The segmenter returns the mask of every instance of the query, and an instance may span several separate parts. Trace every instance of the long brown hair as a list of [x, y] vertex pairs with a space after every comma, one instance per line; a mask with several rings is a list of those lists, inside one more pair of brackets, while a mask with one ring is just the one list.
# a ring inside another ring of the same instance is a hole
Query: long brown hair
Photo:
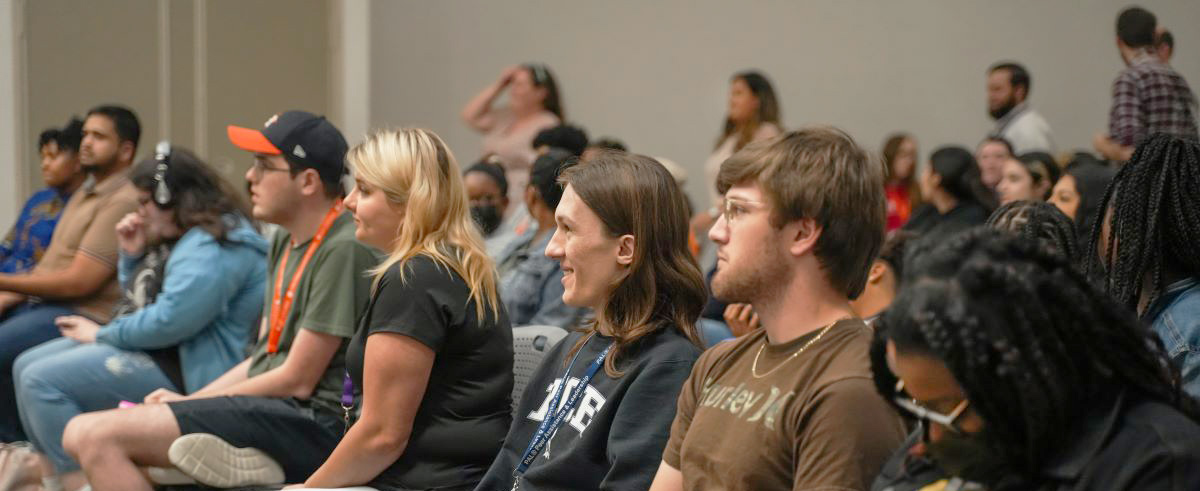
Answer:
[[[570, 185], [583, 202], [598, 216], [610, 237], [635, 236], [634, 257], [625, 277], [617, 284], [586, 330], [594, 333], [601, 324], [609, 327], [616, 344], [605, 362], [606, 374], [615, 378], [623, 374], [615, 367], [620, 356], [641, 339], [661, 329], [676, 329], [697, 346], [702, 346], [695, 325], [707, 297], [703, 276], [688, 248], [689, 221], [685, 196], [667, 170], [655, 160], [644, 156], [603, 149], [588, 161], [566, 169], [559, 180], [565, 186]], [[579, 350], [587, 337], [582, 337], [571, 350], [572, 355]]]
[[[885, 184], [892, 179], [894, 161], [898, 155], [902, 144], [907, 140], [915, 140], [912, 135], [905, 133], [897, 133], [888, 137], [883, 146], [882, 154], [885, 165]], [[918, 182], [916, 178], [919, 160], [914, 154], [913, 167], [908, 176], [902, 180], [902, 183], [908, 191], [908, 199], [911, 204], [911, 210], [914, 210], [923, 202]]]
[[548, 66], [538, 63], [529, 63], [522, 66], [530, 73], [534, 87], [546, 88], [546, 95], [542, 103], [544, 109], [556, 115], [560, 121], [564, 121], [565, 117], [558, 86], [556, 80]]
[[734, 147], [734, 151], [739, 150], [752, 141], [754, 135], [760, 126], [770, 123], [780, 127], [780, 109], [776, 95], [770, 82], [765, 76], [756, 71], [745, 71], [736, 74], [731, 78], [731, 83], [739, 80], [745, 83], [759, 102], [759, 107], [757, 112], [751, 120], [738, 124], [726, 116], [721, 135], [717, 140], [714, 148], [719, 148], [730, 135], [737, 133], [737, 140]]

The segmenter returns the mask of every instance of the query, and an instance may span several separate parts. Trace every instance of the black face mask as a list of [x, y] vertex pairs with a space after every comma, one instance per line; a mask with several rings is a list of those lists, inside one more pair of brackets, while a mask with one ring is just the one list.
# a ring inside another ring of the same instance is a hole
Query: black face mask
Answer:
[[947, 433], [936, 442], [926, 441], [926, 447], [928, 454], [942, 470], [951, 476], [983, 484], [995, 484], [1009, 473], [1003, 459], [988, 446], [982, 433], [972, 434], [957, 434]]
[[500, 213], [496, 206], [492, 205], [485, 205], [481, 206], [472, 206], [470, 210], [472, 218], [481, 229], [484, 236], [491, 235], [499, 226], [502, 220]]

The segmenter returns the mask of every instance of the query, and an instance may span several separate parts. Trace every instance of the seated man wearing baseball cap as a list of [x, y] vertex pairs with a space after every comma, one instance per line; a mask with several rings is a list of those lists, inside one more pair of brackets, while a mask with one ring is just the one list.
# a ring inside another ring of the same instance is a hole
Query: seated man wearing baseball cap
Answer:
[[[302, 481], [322, 463], [344, 434], [343, 399], [355, 397], [352, 384], [344, 384], [344, 348], [369, 297], [370, 277], [365, 273], [378, 262], [373, 251], [355, 240], [353, 218], [342, 210], [344, 163], [347, 144], [340, 132], [323, 117], [300, 111], [289, 111], [270, 118], [262, 130], [228, 126], [229, 139], [237, 146], [254, 154], [254, 164], [247, 173], [254, 218], [281, 226], [270, 247], [267, 297], [258, 338], [252, 356], [197, 392], [185, 396], [165, 391], [152, 392], [140, 406], [80, 415], [70, 421], [64, 434], [64, 447], [81, 463], [93, 490], [151, 490], [139, 466], [174, 467], [196, 481], [217, 488]], [[187, 482], [185, 477], [169, 472], [152, 472], [158, 482], [164, 475]]]

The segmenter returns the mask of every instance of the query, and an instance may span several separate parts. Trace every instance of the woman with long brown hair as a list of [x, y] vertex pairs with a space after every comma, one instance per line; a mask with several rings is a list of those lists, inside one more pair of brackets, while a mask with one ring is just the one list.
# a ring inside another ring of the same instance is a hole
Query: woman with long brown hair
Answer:
[[722, 130], [705, 165], [705, 181], [710, 193], [710, 209], [696, 214], [692, 222], [694, 229], [703, 233], [711, 227], [720, 213], [716, 211], [721, 204], [721, 197], [716, 191], [716, 177], [722, 163], [736, 152], [752, 142], [768, 139], [782, 133], [780, 105], [770, 81], [760, 72], [751, 70], [735, 74], [731, 80], [727, 114], [722, 125]]
[[557, 227], [545, 253], [563, 264], [564, 303], [594, 310], [594, 319], [582, 330], [572, 333], [549, 352], [521, 398], [504, 446], [477, 490], [542, 489], [646, 489], [651, 483], [668, 436], [680, 390], [701, 350], [695, 325], [706, 296], [700, 271], [687, 246], [687, 211], [684, 195], [666, 169], [651, 158], [621, 152], [603, 151], [587, 162], [563, 169], [560, 181], [566, 188], [555, 213]]
[[888, 137], [882, 149], [882, 156], [886, 165], [887, 179], [885, 186], [887, 202], [887, 217], [886, 228], [888, 232], [900, 228], [909, 218], [921, 202], [920, 188], [916, 178], [917, 150], [917, 142], [912, 135], [905, 133], [897, 133]]

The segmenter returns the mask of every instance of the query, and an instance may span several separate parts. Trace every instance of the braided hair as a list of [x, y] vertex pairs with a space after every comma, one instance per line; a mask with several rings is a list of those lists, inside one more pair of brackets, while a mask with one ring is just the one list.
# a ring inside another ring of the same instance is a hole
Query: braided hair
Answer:
[[1077, 262], [1081, 256], [1074, 228], [1074, 223], [1056, 207], [1045, 202], [1020, 200], [1008, 203], [997, 209], [988, 219], [986, 225], [994, 229], [1010, 231], [1027, 240], [1040, 240], [1050, 245], [1061, 254], [1073, 262]]
[[960, 234], [917, 257], [892, 308], [878, 322], [899, 353], [932, 357], [944, 363], [984, 422], [989, 445], [1015, 470], [1032, 477], [1058, 451], [1069, 444], [1084, 415], [1125, 392], [1136, 398], [1158, 401], [1173, 406], [1193, 420], [1200, 421], [1200, 406], [1181, 390], [1178, 371], [1172, 367], [1157, 335], [1142, 326], [1132, 312], [1113, 302], [1064, 257], [1043, 243], [1023, 240], [1007, 232], [982, 227]]
[[[1102, 217], [1092, 229], [1090, 245], [1092, 254], [1100, 258], [1098, 265], [1089, 269], [1100, 268], [1106, 289], [1120, 304], [1142, 314], [1155, 302], [1169, 281], [1177, 276], [1189, 277], [1200, 276], [1200, 256], [1194, 249], [1200, 242], [1200, 143], [1164, 134], [1154, 134], [1137, 147], [1130, 160], [1117, 174], [1100, 203], [1097, 216]], [[1150, 291], [1143, 291], [1144, 284]]]

